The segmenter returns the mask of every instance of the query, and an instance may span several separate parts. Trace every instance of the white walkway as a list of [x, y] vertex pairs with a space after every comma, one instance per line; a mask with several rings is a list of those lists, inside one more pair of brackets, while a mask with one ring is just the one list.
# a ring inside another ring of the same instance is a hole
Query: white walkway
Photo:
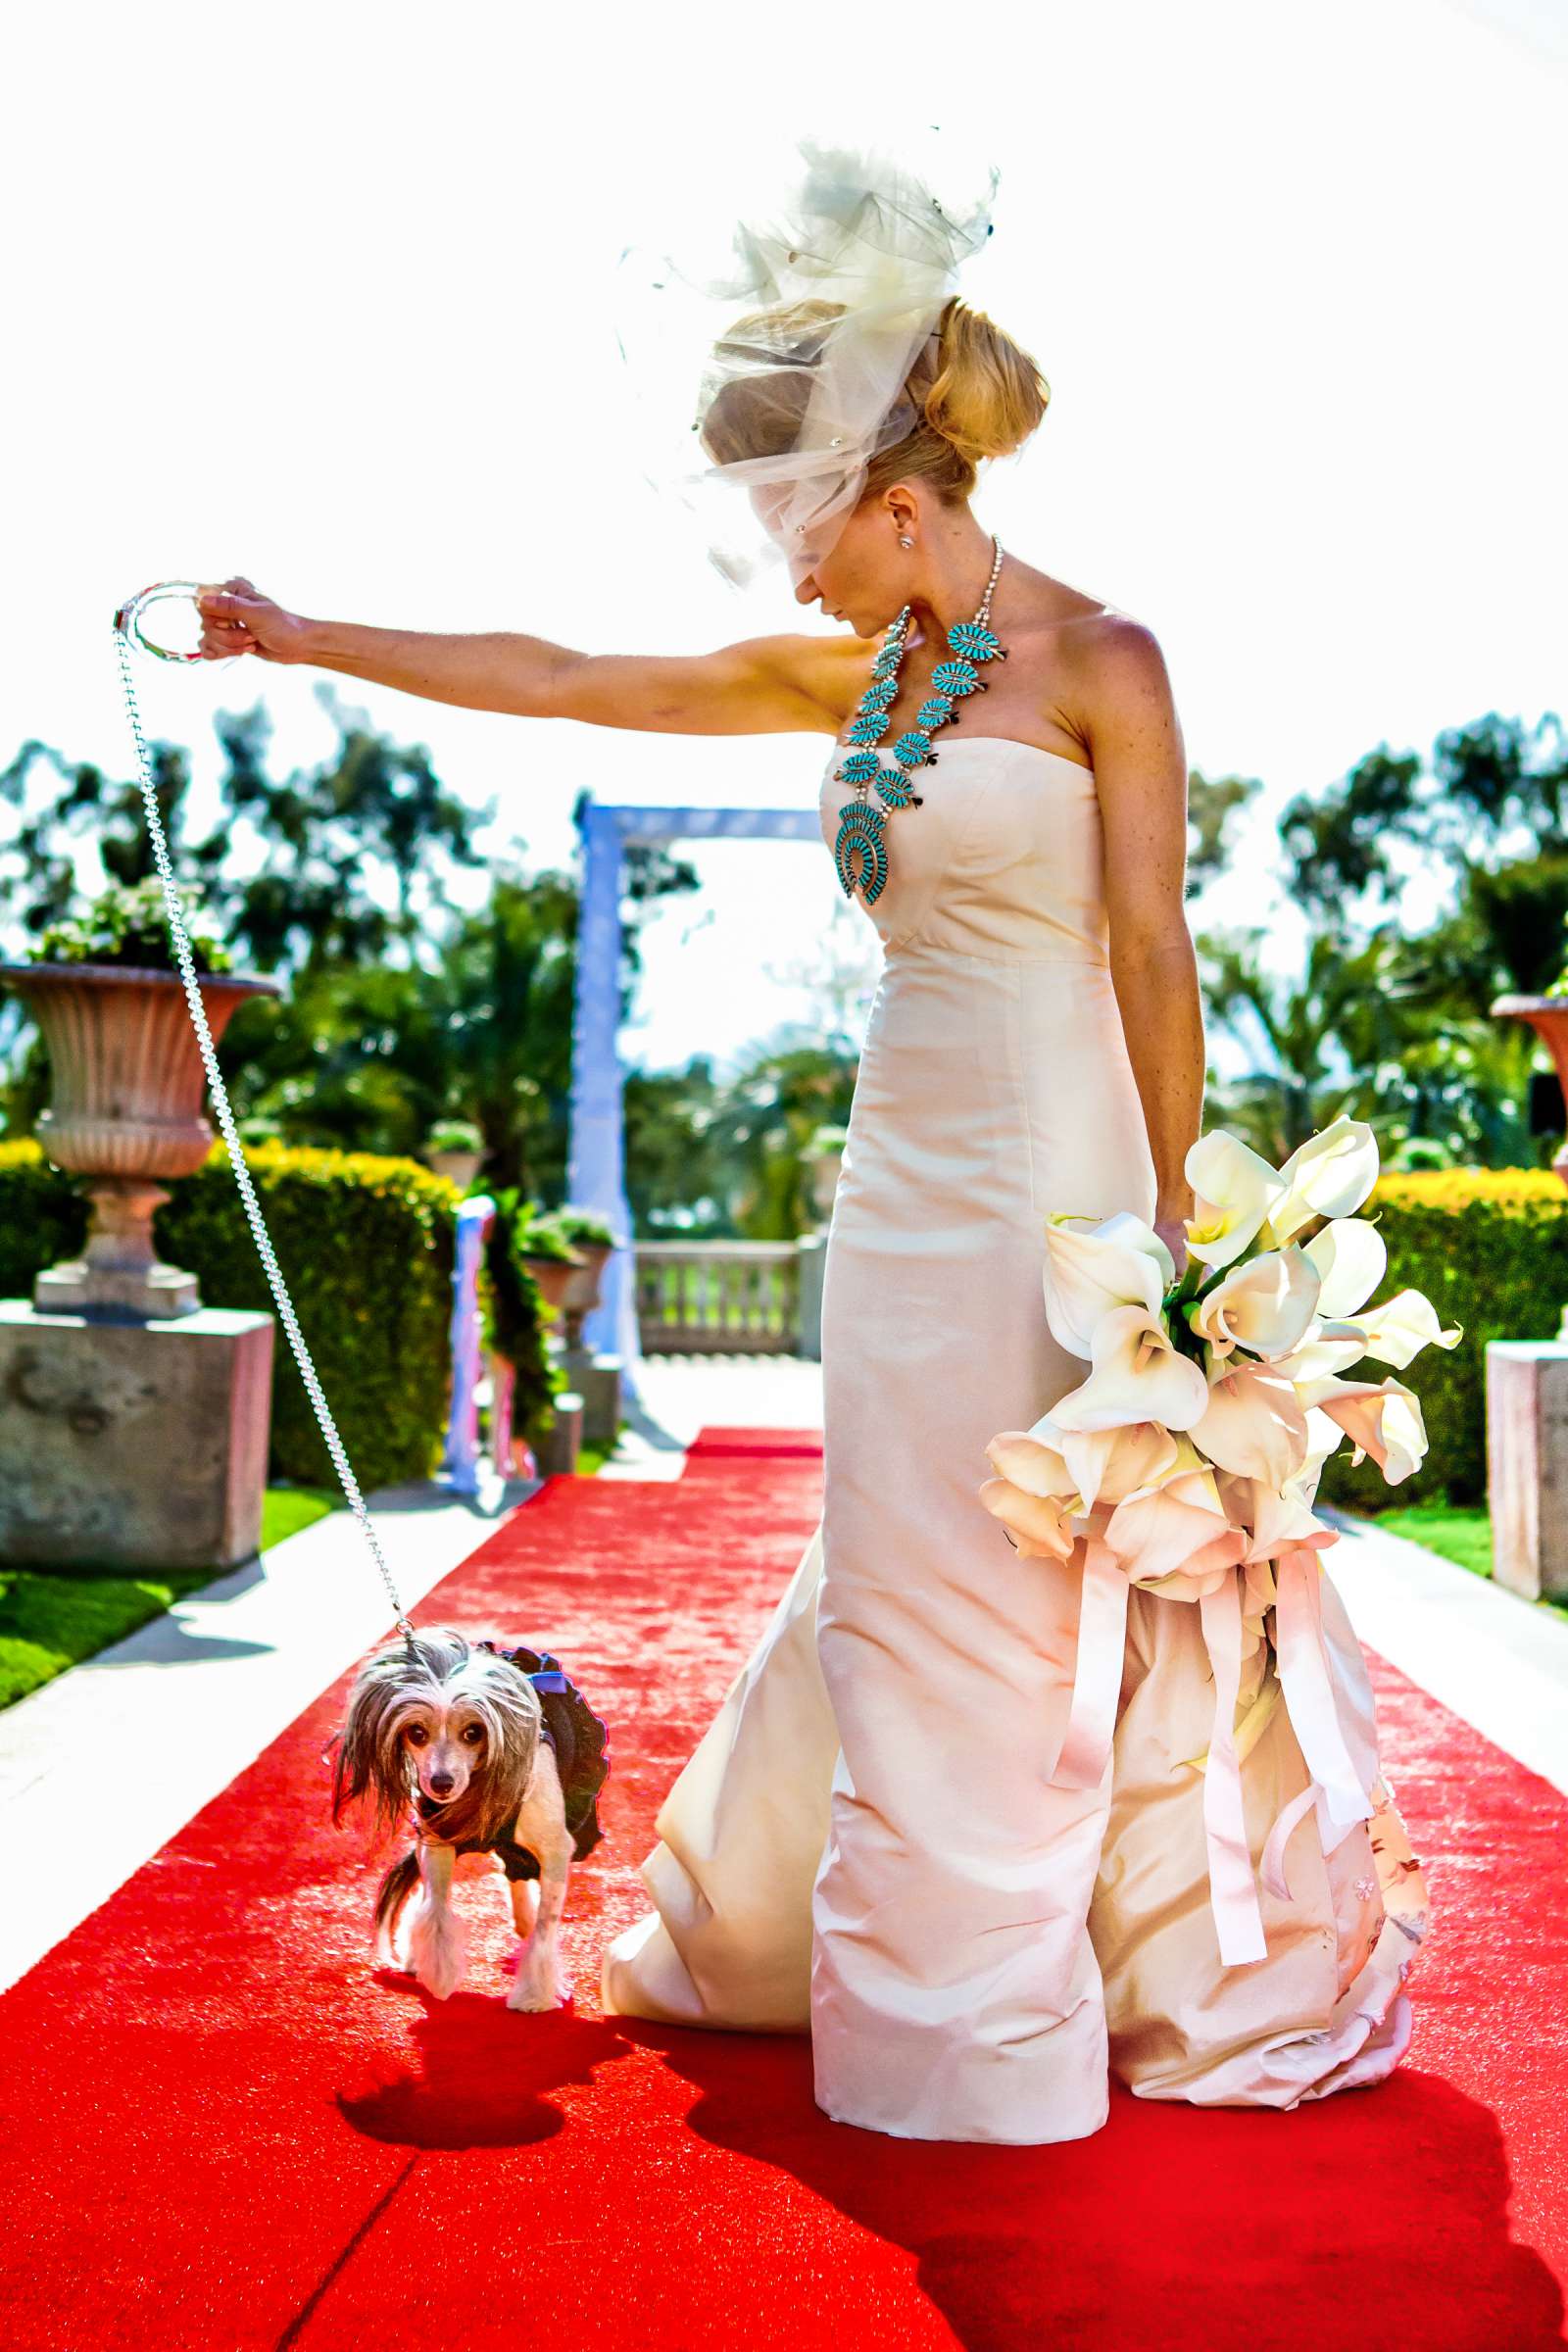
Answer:
[[[348, 1511], [323, 1519], [0, 1715], [0, 1858], [10, 1898], [0, 1910], [0, 1986], [13, 1982], [150, 1857], [388, 1627], [389, 1611], [363, 1530]], [[1568, 1617], [1519, 1599], [1409, 1544], [1343, 1518], [1331, 1568], [1360, 1637], [1508, 1752], [1568, 1792]], [[678, 1477], [687, 1445], [703, 1425], [821, 1428], [820, 1367], [801, 1359], [650, 1359], [644, 1368], [646, 1404], [629, 1408], [630, 1432], [601, 1477], [641, 1480]], [[383, 1491], [367, 1498], [377, 1535], [405, 1601], [415, 1603], [482, 1542], [501, 1515], [538, 1491], [533, 1484], [496, 1482], [472, 1502], [433, 1486]], [[61, 1835], [61, 1824], [88, 1822], [94, 1836]]]

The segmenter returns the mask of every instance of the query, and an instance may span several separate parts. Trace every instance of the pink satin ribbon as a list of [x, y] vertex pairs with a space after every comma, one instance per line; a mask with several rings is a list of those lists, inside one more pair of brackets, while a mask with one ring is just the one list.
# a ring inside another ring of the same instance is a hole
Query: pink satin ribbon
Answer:
[[1048, 1778], [1057, 1786], [1098, 1788], [1110, 1756], [1123, 1670], [1129, 1580], [1112, 1549], [1092, 1534], [1085, 1538], [1079, 1630], [1070, 1714], [1057, 1759]]
[[[1269, 1830], [1259, 1867], [1264, 1886], [1280, 1900], [1292, 1900], [1284, 1873], [1284, 1849], [1297, 1823], [1315, 1805], [1325, 1854], [1374, 1809], [1351, 1761], [1341, 1725], [1322, 1623], [1319, 1556], [1312, 1546], [1291, 1546], [1276, 1561], [1276, 1646], [1283, 1698], [1312, 1780], [1282, 1809]], [[1212, 1911], [1223, 1963], [1232, 1966], [1267, 1957], [1245, 1820], [1244, 1796], [1234, 1729], [1242, 1661], [1242, 1569], [1197, 1601], [1216, 1690], [1202, 1804]], [[1122, 1676], [1130, 1579], [1111, 1548], [1092, 1534], [1084, 1539], [1080, 1622], [1069, 1717], [1056, 1760], [1048, 1777], [1054, 1786], [1098, 1788], [1110, 1760]]]
[[1323, 1788], [1331, 1820], [1347, 1827], [1370, 1817], [1373, 1809], [1348, 1751], [1338, 1712], [1332, 1673], [1323, 1633], [1321, 1593], [1322, 1567], [1317, 1549], [1302, 1545], [1283, 1549], [1276, 1563], [1276, 1645], [1279, 1675], [1289, 1714], [1313, 1780]]
[[1204, 1780], [1203, 1804], [1211, 1903], [1221, 1957], [1227, 1967], [1267, 1957], [1267, 1949], [1258, 1907], [1245, 1819], [1245, 1807], [1234, 1729], [1242, 1661], [1242, 1609], [1239, 1569], [1229, 1574], [1217, 1590], [1201, 1594], [1198, 1604], [1215, 1685], [1214, 1714]]

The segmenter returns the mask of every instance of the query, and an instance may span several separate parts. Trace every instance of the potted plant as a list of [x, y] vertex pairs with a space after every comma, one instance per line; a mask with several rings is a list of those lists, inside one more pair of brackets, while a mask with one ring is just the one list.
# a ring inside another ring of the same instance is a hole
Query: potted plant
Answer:
[[424, 1145], [423, 1155], [433, 1171], [447, 1177], [465, 1191], [472, 1184], [478, 1172], [484, 1153], [484, 1140], [480, 1128], [472, 1121], [457, 1118], [438, 1120], [432, 1127]]
[[616, 1244], [612, 1226], [597, 1213], [568, 1203], [556, 1213], [555, 1226], [586, 1261], [572, 1276], [564, 1295], [563, 1306], [567, 1348], [574, 1350], [580, 1347], [583, 1317], [600, 1304], [602, 1273]]
[[[51, 1062], [51, 1100], [38, 1122], [38, 1138], [52, 1163], [84, 1179], [93, 1213], [82, 1255], [44, 1270], [35, 1281], [32, 1303], [41, 1311], [165, 1318], [196, 1312], [201, 1304], [195, 1276], [158, 1260], [152, 1237], [152, 1214], [170, 1197], [162, 1181], [193, 1174], [209, 1154], [215, 1132], [202, 1110], [207, 1077], [167, 923], [162, 883], [150, 877], [136, 885], [111, 884], [80, 915], [46, 927], [26, 962], [0, 964], [0, 979], [23, 995], [38, 1023]], [[231, 973], [229, 956], [181, 895], [206, 1025], [216, 1046], [235, 1009], [250, 997], [282, 993], [272, 979]]]
[[569, 1242], [553, 1213], [541, 1210], [537, 1203], [524, 1203], [517, 1217], [514, 1247], [518, 1257], [536, 1283], [547, 1304], [554, 1310], [561, 1311], [572, 1277], [586, 1263], [583, 1254]]

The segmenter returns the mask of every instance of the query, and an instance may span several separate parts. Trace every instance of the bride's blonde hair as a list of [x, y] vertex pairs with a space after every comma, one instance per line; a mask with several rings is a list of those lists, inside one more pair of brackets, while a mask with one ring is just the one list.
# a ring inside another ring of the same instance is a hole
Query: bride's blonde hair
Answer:
[[[944, 505], [971, 496], [981, 461], [1015, 453], [1038, 427], [1049, 404], [1051, 387], [1032, 358], [986, 315], [952, 295], [904, 381], [916, 420], [909, 432], [869, 459], [860, 504], [898, 480], [928, 481]], [[703, 422], [702, 445], [712, 462], [720, 466], [794, 449], [812, 389], [811, 366], [822, 338], [812, 330], [841, 314], [844, 306], [817, 299], [735, 321], [732, 334], [749, 336], [763, 317], [779, 351], [779, 367], [729, 381], [712, 399]]]

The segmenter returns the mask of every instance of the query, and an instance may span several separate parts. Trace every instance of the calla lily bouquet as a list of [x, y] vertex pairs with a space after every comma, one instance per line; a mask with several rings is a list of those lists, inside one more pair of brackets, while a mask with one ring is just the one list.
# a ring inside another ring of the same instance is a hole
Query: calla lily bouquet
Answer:
[[[1226, 1962], [1265, 1956], [1242, 1814], [1239, 1764], [1283, 1696], [1313, 1779], [1275, 1824], [1261, 1866], [1270, 1889], [1284, 1896], [1283, 1842], [1309, 1802], [1317, 1802], [1327, 1849], [1374, 1808], [1340, 1729], [1320, 1613], [1321, 1553], [1338, 1539], [1311, 1507], [1323, 1463], [1347, 1441], [1396, 1485], [1420, 1466], [1428, 1445], [1418, 1397], [1396, 1377], [1426, 1345], [1457, 1346], [1423, 1294], [1409, 1289], [1368, 1305], [1386, 1271], [1387, 1250], [1374, 1222], [1356, 1215], [1379, 1176], [1377, 1142], [1365, 1123], [1342, 1116], [1306, 1142], [1278, 1170], [1224, 1127], [1201, 1136], [1186, 1157], [1196, 1211], [1186, 1223], [1187, 1263], [1179, 1275], [1167, 1246], [1140, 1216], [1054, 1213], [1047, 1220], [1044, 1288], [1049, 1328], [1062, 1347], [1089, 1364], [1088, 1376], [1028, 1429], [1000, 1432], [984, 1449], [996, 1474], [978, 1492], [1021, 1555], [1079, 1562], [1085, 1587], [1072, 1712], [1054, 1778], [1067, 1786], [1099, 1786], [1113, 1731], [1130, 1586], [1199, 1606], [1215, 1679], [1215, 1727], [1202, 1767], [1213, 1904]], [[1265, 1643], [1264, 1672], [1244, 1725], [1234, 1723], [1244, 1664]], [[1344, 1377], [1366, 1358], [1391, 1370], [1379, 1379]]]

